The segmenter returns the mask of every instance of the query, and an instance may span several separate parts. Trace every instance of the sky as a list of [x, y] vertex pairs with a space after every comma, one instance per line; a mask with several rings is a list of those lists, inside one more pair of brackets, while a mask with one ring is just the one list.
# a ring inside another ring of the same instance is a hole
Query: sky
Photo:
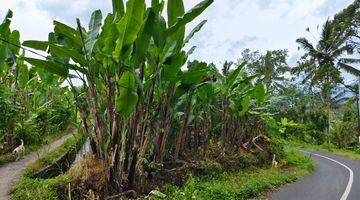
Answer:
[[[317, 27], [322, 25], [326, 20], [353, 2], [353, 0], [216, 0], [209, 8], [187, 27], [188, 32], [205, 18], [208, 22], [199, 33], [197, 33], [187, 48], [193, 46], [197, 46], [196, 51], [191, 55], [190, 60], [196, 59], [207, 62], [217, 64], [222, 64], [225, 60], [236, 61], [240, 56], [242, 51], [247, 48], [264, 52], [268, 50], [285, 49], [289, 49], [289, 64], [294, 66], [301, 55], [295, 40], [300, 37], [306, 37], [315, 42], [318, 35]], [[111, 0], [0, 0], [0, 20], [4, 17], [8, 9], [14, 10], [14, 14], [12, 28], [20, 31], [22, 40], [46, 40], [48, 34], [53, 28], [52, 22], [54, 19], [71, 25], [75, 25], [75, 19], [80, 18], [83, 25], [87, 24], [92, 12], [96, 9], [101, 9], [104, 15], [111, 11]], [[201, 1], [199, 0], [184, 0], [187, 11]], [[312, 35], [306, 31], [307, 26], [311, 29]]]

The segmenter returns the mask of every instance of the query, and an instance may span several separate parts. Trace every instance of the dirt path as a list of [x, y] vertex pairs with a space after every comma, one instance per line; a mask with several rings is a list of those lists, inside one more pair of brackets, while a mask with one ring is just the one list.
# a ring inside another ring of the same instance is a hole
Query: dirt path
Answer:
[[15, 185], [19, 179], [22, 172], [27, 166], [35, 161], [38, 157], [43, 155], [52, 150], [57, 148], [62, 145], [65, 140], [73, 136], [71, 134], [69, 135], [64, 136], [50, 144], [45, 146], [38, 151], [36, 152], [32, 152], [15, 162], [11, 162], [0, 167], [0, 200], [4, 200], [9, 199], [9, 194], [11, 187]]

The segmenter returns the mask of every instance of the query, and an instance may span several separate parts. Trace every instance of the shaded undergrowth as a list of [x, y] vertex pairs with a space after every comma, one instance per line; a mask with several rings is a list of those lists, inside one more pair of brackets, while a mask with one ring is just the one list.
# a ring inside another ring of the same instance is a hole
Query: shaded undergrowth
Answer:
[[[239, 170], [234, 172], [220, 172], [204, 177], [190, 177], [183, 188], [168, 184], [162, 187], [161, 191], [167, 195], [166, 199], [182, 200], [189, 199], [220, 200], [232, 200], [245, 199], [259, 196], [275, 188], [295, 181], [296, 180], [304, 177], [314, 170], [314, 166], [309, 157], [301, 154], [295, 151], [288, 151], [286, 154], [286, 164], [281, 168], [256, 168]], [[157, 197], [152, 197], [152, 199], [160, 199]]]

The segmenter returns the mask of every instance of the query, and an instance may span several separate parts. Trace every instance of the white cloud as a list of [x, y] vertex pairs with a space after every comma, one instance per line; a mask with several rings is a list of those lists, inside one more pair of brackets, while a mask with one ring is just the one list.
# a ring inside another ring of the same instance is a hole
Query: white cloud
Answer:
[[0, 16], [2, 20], [6, 13], [8, 9], [11, 9], [14, 13], [11, 26], [14, 29], [19, 30], [23, 39], [46, 39], [49, 31], [52, 27], [52, 22], [51, 18], [46, 11], [38, 9], [35, 4], [39, 0], [35, 0], [21, 1], [23, 0], [14, 1], [0, 0], [1, 7], [0, 8]]
[[[289, 49], [290, 61], [293, 63], [299, 55], [295, 41], [298, 38], [303, 36], [310, 37], [305, 30], [309, 26], [312, 30], [316, 30], [316, 26], [322, 24], [329, 17], [342, 9], [352, 2], [352, 0], [215, 0], [214, 4], [209, 7], [199, 18], [188, 27], [189, 30], [204, 19], [208, 20], [202, 31], [199, 32], [190, 43], [188, 48], [192, 45], [199, 46], [190, 59], [198, 59], [217, 64], [225, 60], [236, 60], [243, 49], [248, 48], [263, 51], [271, 49]], [[38, 39], [47, 40], [47, 34], [52, 30], [52, 19], [56, 19], [74, 25], [75, 18], [79, 17], [84, 25], [87, 24], [92, 11], [99, 8], [105, 13], [111, 12], [111, 0], [37, 0], [0, 0], [0, 16], [2, 20], [8, 8], [14, 10], [14, 15], [12, 27], [20, 31], [23, 40], [34, 39]], [[184, 0], [185, 6], [187, 10], [196, 5], [201, 0]]]
[[[308, 26], [315, 31], [317, 25], [321, 25], [329, 16], [334, 14], [342, 9], [352, 2], [351, 0], [343, 0], [337, 1], [337, 7], [332, 9], [330, 13], [325, 11], [326, 15], [321, 15], [323, 9], [336, 0], [257, 0], [217, 0], [201, 17], [210, 19], [208, 23], [200, 33], [196, 36], [196, 40], [202, 43], [201, 47], [192, 55], [191, 59], [201, 58], [208, 62], [213, 62], [218, 63], [225, 60], [234, 60], [239, 56], [241, 51], [246, 48], [263, 51], [271, 49], [289, 49], [290, 57], [298, 56], [297, 45], [295, 41], [298, 37], [309, 36], [305, 30]], [[249, 36], [257, 37], [257, 39], [245, 44], [235, 46], [236, 42]], [[230, 49], [233, 53], [231, 54], [227, 53]], [[234, 45], [227, 45], [231, 43]]]

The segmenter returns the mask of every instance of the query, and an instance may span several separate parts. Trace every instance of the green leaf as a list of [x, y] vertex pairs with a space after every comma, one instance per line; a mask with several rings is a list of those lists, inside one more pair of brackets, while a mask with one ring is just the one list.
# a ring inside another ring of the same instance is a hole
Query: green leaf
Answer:
[[25, 52], [23, 52], [19, 57], [16, 62], [16, 68], [18, 76], [18, 80], [19, 84], [21, 87], [25, 87], [27, 84], [29, 80], [29, 71], [27, 67], [24, 63], [24, 59]]
[[113, 12], [114, 15], [118, 15], [120, 17], [124, 15], [124, 5], [123, 0], [112, 0]]
[[157, 14], [159, 14], [163, 12], [163, 10], [165, 2], [163, 1], [159, 2], [159, 0], [152, 0], [151, 3], [151, 9]]
[[169, 27], [174, 25], [177, 22], [178, 18], [184, 15], [185, 11], [183, 0], [168, 0], [167, 6], [167, 10], [168, 20]]
[[134, 66], [138, 66], [140, 64], [141, 60], [145, 55], [149, 47], [151, 37], [153, 28], [154, 28], [155, 17], [155, 13], [151, 10], [148, 10], [147, 15], [146, 21], [142, 28], [140, 32], [139, 38], [136, 40], [135, 44], [136, 48], [135, 49], [135, 53], [133, 57], [133, 62]]
[[242, 106], [240, 113], [239, 111], [239, 116], [243, 116], [249, 109], [250, 103], [250, 96], [244, 96], [246, 97], [242, 98], [241, 103], [241, 108]]
[[7, 38], [10, 33], [10, 26], [11, 20], [10, 20], [13, 16], [13, 12], [10, 10], [8, 10], [8, 11], [3, 22], [0, 26], [0, 36], [5, 39], [7, 39]]
[[171, 56], [171, 61], [170, 65], [165, 65], [163, 68], [163, 80], [166, 81], [174, 82], [178, 79], [178, 75], [180, 71], [186, 60], [186, 56], [184, 52], [180, 52], [182, 53], [175, 54], [172, 58]]
[[241, 71], [244, 67], [246, 63], [245, 62], [241, 64], [231, 73], [230, 73], [226, 79], [226, 85], [229, 87], [227, 88], [231, 88], [233, 84], [234, 84], [238, 77]]
[[208, 7], [215, 1], [213, 0], [204, 0], [198, 4], [193, 8], [182, 16], [183, 17], [178, 18], [178, 21], [166, 31], [166, 34], [169, 36], [175, 33], [180, 29], [182, 28], [188, 23], [192, 21], [198, 16]]
[[86, 60], [84, 56], [79, 53], [75, 50], [70, 49], [65, 47], [66, 46], [61, 46], [53, 44], [50, 44], [50, 51], [59, 56], [63, 58], [71, 58], [74, 62], [78, 63], [83, 66], [87, 65], [86, 64]]
[[127, 20], [125, 16], [116, 24], [116, 27], [119, 33], [115, 48], [112, 54], [113, 54], [114, 59], [118, 61], [120, 60], [121, 54], [120, 56], [123, 46], [124, 39], [126, 26]]
[[145, 1], [143, 0], [129, 0], [127, 3], [127, 10], [126, 15], [128, 15], [128, 21], [126, 29], [126, 32], [124, 40], [124, 45], [129, 45], [133, 43], [136, 39], [139, 32], [142, 26], [144, 20], [145, 6]]
[[0, 68], [2, 68], [6, 59], [6, 52], [5, 45], [1, 43], [0, 44]]
[[165, 36], [166, 26], [166, 22], [164, 18], [161, 15], [157, 14], [155, 21], [155, 22], [152, 34], [155, 44], [159, 49], [161, 49], [163, 48], [165, 44], [165, 40], [163, 39], [167, 36]]
[[159, 0], [151, 0], [151, 6], [154, 7], [160, 4]]
[[24, 58], [24, 60], [32, 65], [39, 67], [41, 67], [54, 74], [56, 74], [65, 78], [68, 76], [69, 72], [68, 68], [65, 66], [57, 63], [53, 61], [36, 59], [34, 58]]
[[360, 70], [356, 69], [356, 68], [344, 63], [340, 62], [337, 64], [341, 67], [340, 68], [353, 75], [356, 76], [360, 77]]
[[22, 45], [28, 47], [38, 50], [45, 51], [47, 50], [48, 46], [49, 43], [46, 41], [42, 41], [30, 40], [26, 40], [28, 41], [24, 41]]
[[8, 10], [8, 11], [5, 17], [4, 21], [5, 23], [7, 19], [11, 19], [13, 17], [13, 13], [12, 10]]
[[75, 29], [60, 22], [56, 21], [54, 21], [54, 30], [56, 34], [64, 36], [70, 40], [73, 46], [80, 47], [80, 48], [82, 47], [81, 42], [80, 35], [79, 37], [79, 32]]
[[17, 45], [17, 46], [11, 45], [9, 45], [9, 47], [12, 53], [16, 55], [19, 54], [20, 48], [18, 46], [20, 46], [21, 42], [20, 44], [20, 33], [16, 30], [12, 32], [9, 39], [10, 43]]
[[116, 101], [116, 108], [118, 113], [124, 117], [129, 117], [135, 109], [137, 104], [138, 99], [136, 81], [133, 73], [128, 71], [126, 71], [121, 77], [119, 81], [119, 96], [117, 96]]
[[214, 98], [215, 97], [216, 97], [213, 84], [209, 83], [211, 84], [206, 84], [198, 89], [197, 92], [198, 97], [203, 101], [208, 101]]
[[102, 14], [100, 10], [95, 10], [97, 11], [94, 11], [91, 17], [91, 18], [89, 26], [89, 30], [88, 35], [85, 42], [85, 47], [88, 58], [92, 58], [91, 57], [93, 50], [93, 48], [97, 40], [102, 23]]
[[103, 44], [102, 51], [108, 54], [112, 54], [110, 53], [114, 50], [115, 46], [116, 28], [113, 23], [114, 17], [112, 14], [108, 14], [105, 20], [104, 24], [102, 28], [102, 32], [100, 38], [102, 41], [103, 39]]
[[193, 46], [187, 51], [186, 56], [188, 57], [192, 54], [194, 54], [192, 53], [196, 50], [196, 46]]
[[[168, 23], [169, 27], [173, 26], [177, 21], [179, 17], [183, 16], [185, 12], [184, 3], [183, 5], [183, 0], [169, 0], [167, 6]], [[183, 41], [185, 36], [185, 26], [183, 26], [176, 31], [176, 34], [171, 35], [170, 39], [169, 40], [177, 42], [176, 47], [177, 50], [181, 50], [181, 49], [183, 45]]]
[[126, 13], [125, 14], [117, 24], [117, 28], [119, 33], [119, 35], [113, 55], [114, 59], [119, 60], [121, 56], [121, 52], [125, 46], [130, 45], [135, 42], [135, 41], [142, 26], [144, 18], [145, 8], [145, 0], [129, 0], [126, 5], [127, 5]]
[[18, 78], [19, 80], [19, 84], [22, 86], [20, 87], [24, 87], [27, 83], [29, 80], [29, 76], [28, 67], [27, 69], [26, 65], [19, 65], [18, 70], [19, 74]]
[[203, 62], [193, 61], [195, 62], [190, 63], [188, 67], [190, 69], [184, 73], [181, 78], [182, 79], [181, 82], [185, 84], [189, 85], [192, 87], [194, 87], [206, 78], [208, 73], [209, 68], [207, 67], [207, 63]]
[[176, 53], [176, 48], [177, 42], [172, 40], [168, 40], [163, 49], [163, 50], [160, 55], [160, 63], [162, 63], [166, 62], [167, 59], [172, 56], [175, 51]]
[[204, 20], [196, 26], [189, 34], [185, 39], [184, 41], [184, 45], [188, 43], [190, 40], [195, 34], [196, 33], [200, 31], [203, 26], [207, 23], [207, 20]]
[[257, 84], [254, 88], [253, 92], [253, 96], [257, 101], [261, 103], [262, 102], [264, 102], [266, 93], [264, 85], [261, 83]]

